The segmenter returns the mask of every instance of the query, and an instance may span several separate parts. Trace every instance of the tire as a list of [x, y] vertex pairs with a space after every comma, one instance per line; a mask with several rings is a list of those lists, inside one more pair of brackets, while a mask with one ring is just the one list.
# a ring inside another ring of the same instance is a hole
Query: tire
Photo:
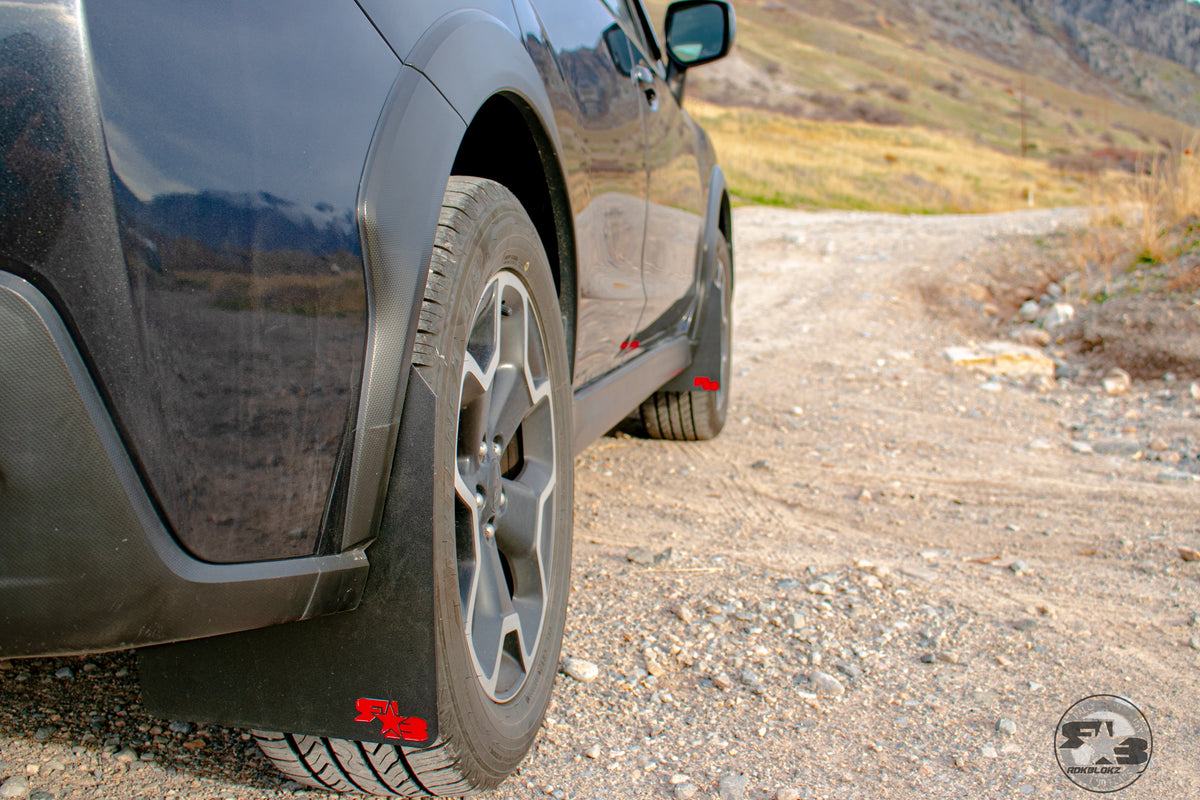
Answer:
[[[717, 390], [658, 391], [640, 405], [640, 416], [646, 432], [650, 438], [681, 441], [697, 441], [715, 438], [723, 429], [728, 411], [731, 351], [732, 304], [732, 261], [729, 245], [722, 234], [718, 233], [714, 256], [714, 285], [724, 293], [720, 321], [720, 353], [719, 384]], [[705, 318], [704, 325], [718, 324]]]
[[311, 787], [371, 794], [459, 796], [495, 788], [519, 765], [535, 739], [551, 695], [565, 622], [571, 547], [573, 477], [568, 363], [552, 272], [536, 231], [517, 199], [501, 185], [484, 179], [452, 177], [445, 194], [422, 306], [413, 359], [414, 368], [442, 401], [435, 420], [435, 512], [434, 533], [438, 737], [430, 747], [414, 748], [256, 731], [262, 751], [289, 777]]

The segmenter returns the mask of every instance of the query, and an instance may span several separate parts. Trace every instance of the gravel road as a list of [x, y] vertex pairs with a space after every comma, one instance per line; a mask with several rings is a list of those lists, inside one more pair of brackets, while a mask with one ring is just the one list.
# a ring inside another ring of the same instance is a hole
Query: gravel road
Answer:
[[[969, 344], [985, 329], [970, 290], [1015, 243], [1087, 222], [1083, 211], [1035, 211], [993, 216], [912, 217], [859, 213], [742, 209], [735, 214], [736, 330], [731, 421], [720, 439], [700, 444], [657, 443], [618, 432], [577, 457], [573, 591], [559, 685], [539, 742], [522, 768], [493, 798], [843, 798], [1084, 797], [1059, 771], [1054, 754], [1055, 727], [1070, 704], [1090, 694], [1123, 694], [1139, 706], [1154, 731], [1154, 757], [1142, 779], [1116, 796], [1159, 799], [1200, 797], [1200, 560], [1200, 420], [1200, 403], [1187, 375], [1135, 382], [1126, 393], [1110, 397], [1096, 379], [992, 378], [950, 363], [944, 349]], [[278, 778], [241, 732], [149, 718], [140, 710], [133, 659], [113, 656], [0, 663], [0, 798], [233, 798], [318, 797]]]

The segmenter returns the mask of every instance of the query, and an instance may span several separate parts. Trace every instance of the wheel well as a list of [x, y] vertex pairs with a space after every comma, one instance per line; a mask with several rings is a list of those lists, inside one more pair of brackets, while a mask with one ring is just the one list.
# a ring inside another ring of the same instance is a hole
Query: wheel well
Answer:
[[559, 301], [572, 375], [574, 371], [576, 300], [576, 272], [572, 217], [563, 179], [549, 139], [535, 113], [518, 98], [501, 94], [491, 97], [477, 112], [464, 135], [452, 169], [453, 174], [494, 180], [512, 191], [531, 218], [548, 256]]

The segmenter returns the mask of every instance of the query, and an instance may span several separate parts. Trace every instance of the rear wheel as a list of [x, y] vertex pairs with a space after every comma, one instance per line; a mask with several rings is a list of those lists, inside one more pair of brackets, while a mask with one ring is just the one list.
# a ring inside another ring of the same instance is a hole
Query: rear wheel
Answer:
[[412, 361], [418, 373], [442, 400], [435, 424], [435, 577], [438, 738], [430, 747], [415, 748], [259, 732], [259, 745], [281, 770], [300, 783], [327, 789], [379, 794], [459, 796], [495, 787], [517, 767], [534, 741], [550, 698], [565, 620], [571, 546], [572, 470], [568, 365], [552, 274], [536, 231], [517, 199], [501, 185], [482, 179], [454, 177], [445, 193]]
[[727, 413], [730, 388], [732, 273], [732, 261], [728, 242], [718, 232], [714, 260], [714, 288], [722, 293], [720, 320], [704, 320], [704, 325], [720, 325], [720, 366], [715, 389], [700, 389], [685, 391], [658, 391], [640, 405], [640, 415], [647, 434], [650, 438], [686, 441], [708, 440], [716, 437], [723, 428]]

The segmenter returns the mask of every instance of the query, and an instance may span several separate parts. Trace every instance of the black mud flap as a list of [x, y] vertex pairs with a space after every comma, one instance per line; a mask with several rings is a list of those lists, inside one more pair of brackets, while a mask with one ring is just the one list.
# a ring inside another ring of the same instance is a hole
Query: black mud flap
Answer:
[[718, 287], [710, 280], [707, 286], [695, 329], [699, 331], [698, 339], [695, 343], [691, 364], [658, 391], [690, 391], [699, 389], [716, 390], [721, 379], [721, 329], [720, 322], [726, 292], [730, 291], [729, 287]]
[[436, 397], [426, 383], [411, 370], [403, 415], [379, 537], [367, 549], [370, 569], [361, 605], [354, 611], [229, 635], [142, 649], [138, 654], [145, 708], [153, 715], [175, 720], [416, 746], [434, 741], [437, 734], [437, 695], [434, 646], [435, 630], [433, 587], [433, 448]]

